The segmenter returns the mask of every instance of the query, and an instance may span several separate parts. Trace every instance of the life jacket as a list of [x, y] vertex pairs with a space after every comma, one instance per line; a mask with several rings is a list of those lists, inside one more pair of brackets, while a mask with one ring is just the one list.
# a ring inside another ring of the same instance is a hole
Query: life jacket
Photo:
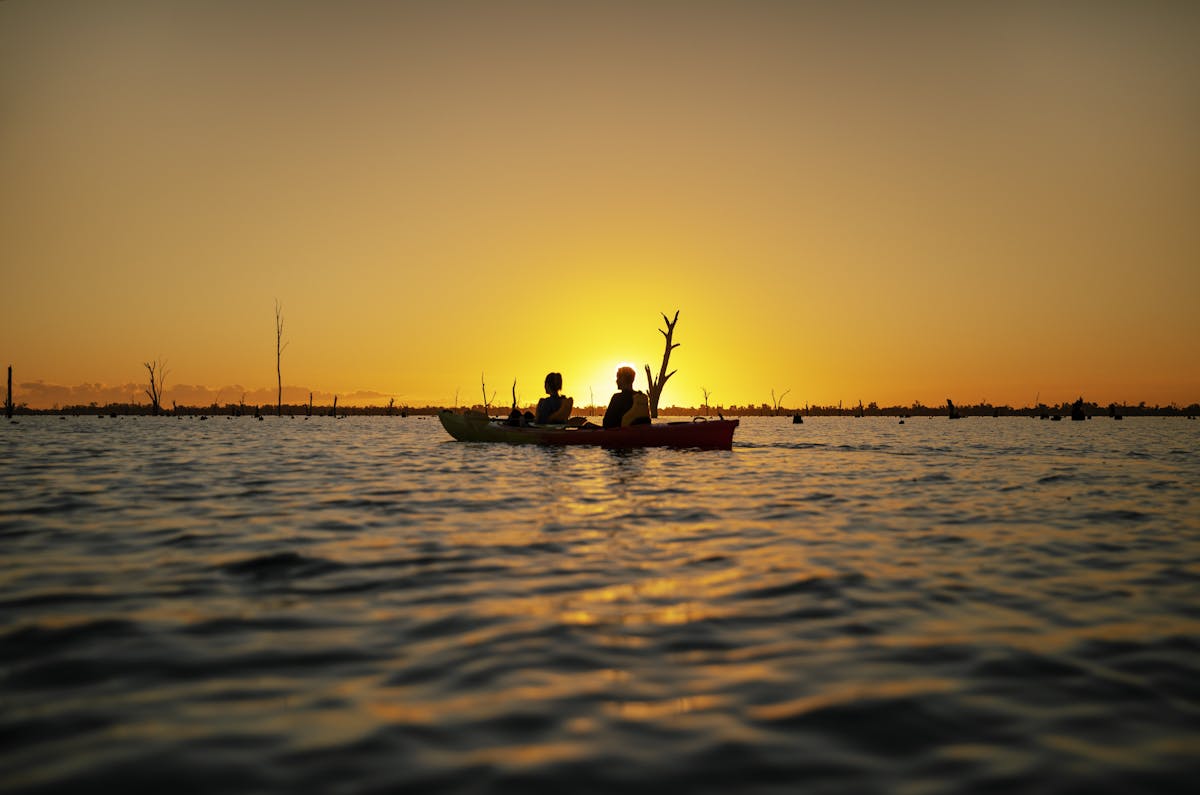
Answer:
[[648, 399], [644, 393], [636, 390], [633, 394], [633, 400], [631, 408], [622, 415], [621, 422], [621, 427], [626, 427], [640, 422], [645, 423], [650, 421], [650, 413]]
[[570, 417], [573, 406], [573, 398], [561, 395], [559, 408], [555, 411], [547, 418], [546, 423], [550, 424], [565, 423]]

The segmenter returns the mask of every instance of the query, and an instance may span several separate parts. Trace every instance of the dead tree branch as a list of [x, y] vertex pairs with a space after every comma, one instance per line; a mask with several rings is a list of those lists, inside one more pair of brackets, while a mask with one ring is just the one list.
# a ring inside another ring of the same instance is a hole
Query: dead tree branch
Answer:
[[665, 313], [661, 313], [667, 328], [659, 330], [665, 337], [665, 347], [661, 365], [657, 379], [654, 378], [649, 364], [644, 365], [647, 377], [651, 418], [657, 418], [660, 397], [666, 382], [676, 371], [667, 372], [670, 355], [673, 349], [679, 347], [678, 343], [672, 342], [674, 328], [678, 320], [679, 310], [676, 310], [673, 319], [668, 319]]
[[783, 400], [791, 390], [785, 390], [776, 400], [773, 387], [771, 391], [772, 398], [773, 410], [774, 414], [778, 414]]
[[287, 347], [287, 343], [282, 343], [283, 317], [281, 311], [281, 305], [276, 298], [275, 306], [276, 345], [277, 363], [277, 416], [281, 416], [282, 398], [281, 363], [281, 352]]
[[149, 380], [148, 388], [144, 391], [151, 401], [153, 416], [159, 415], [161, 410], [161, 399], [163, 391], [163, 387], [167, 373], [166, 362], [157, 359], [151, 362], [145, 362], [144, 367], [148, 370]]
[[490, 403], [495, 397], [495, 391], [493, 391], [490, 401], [487, 395], [486, 386], [484, 379], [484, 374], [481, 370], [481, 387], [483, 400], [484, 412], [486, 415], [490, 416]]

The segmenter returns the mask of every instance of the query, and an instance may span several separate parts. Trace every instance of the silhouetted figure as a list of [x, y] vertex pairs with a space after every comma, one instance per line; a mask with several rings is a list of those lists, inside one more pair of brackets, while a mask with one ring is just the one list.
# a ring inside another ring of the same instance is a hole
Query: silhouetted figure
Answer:
[[534, 414], [527, 411], [523, 413], [518, 408], [513, 408], [503, 424], [510, 426], [517, 427], [529, 425], [534, 419]]
[[616, 383], [619, 390], [612, 397], [603, 419], [603, 428], [614, 428], [642, 424], [651, 424], [648, 397], [642, 392], [633, 390], [633, 383], [637, 373], [630, 367], [620, 367], [616, 374]]
[[793, 424], [803, 424], [803, 420], [802, 416], [798, 413], [793, 415], [792, 420]]
[[959, 419], [961, 416], [959, 412], [954, 405], [950, 399], [947, 398], [948, 418], [953, 420], [955, 419]]
[[1071, 421], [1082, 421], [1088, 419], [1083, 407], [1084, 404], [1081, 396], [1073, 405], [1071, 411]]
[[562, 377], [560, 373], [550, 372], [545, 376], [544, 385], [547, 396], [539, 400], [536, 408], [535, 422], [539, 424], [555, 424], [566, 423], [570, 417], [573, 406], [573, 398], [558, 394], [562, 388]]

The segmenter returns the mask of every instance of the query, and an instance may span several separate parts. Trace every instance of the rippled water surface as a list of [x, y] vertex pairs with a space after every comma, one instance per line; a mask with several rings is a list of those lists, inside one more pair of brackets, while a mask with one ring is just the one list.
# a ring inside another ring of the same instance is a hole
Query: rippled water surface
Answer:
[[5, 792], [124, 791], [382, 792], [417, 791], [1143, 792], [1192, 791], [1200, 748], [1200, 423], [1175, 418], [1051, 423], [1028, 419], [872, 419], [743, 419], [732, 451], [556, 449], [456, 443], [433, 418], [249, 419], [34, 417], [0, 427], [0, 785]]

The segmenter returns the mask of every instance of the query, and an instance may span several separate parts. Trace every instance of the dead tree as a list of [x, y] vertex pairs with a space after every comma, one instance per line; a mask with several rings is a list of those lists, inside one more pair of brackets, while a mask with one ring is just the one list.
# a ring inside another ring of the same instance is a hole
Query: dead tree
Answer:
[[163, 386], [167, 372], [165, 360], [161, 362], [157, 359], [151, 362], [145, 362], [144, 367], [148, 370], [149, 382], [148, 388], [144, 392], [150, 398], [153, 416], [160, 415]]
[[648, 393], [651, 417], [657, 418], [660, 397], [666, 382], [676, 371], [667, 372], [670, 354], [673, 349], [679, 347], [678, 343], [672, 343], [673, 331], [678, 319], [679, 311], [677, 309], [673, 319], [668, 319], [664, 312], [662, 315], [667, 328], [658, 330], [665, 336], [665, 348], [657, 380], [654, 378], [649, 364], [644, 365], [648, 384]]
[[277, 416], [281, 416], [282, 412], [282, 393], [281, 370], [281, 351], [287, 347], [287, 343], [282, 343], [283, 320], [281, 310], [281, 305], [276, 298], [275, 305], [275, 312], [277, 367]]
[[484, 374], [481, 370], [481, 387], [483, 400], [484, 412], [486, 415], [490, 416], [490, 403], [495, 397], [495, 390], [492, 394], [491, 399], [489, 399], [486, 390], [486, 386], [484, 378]]
[[11, 420], [13, 415], [14, 407], [12, 397], [12, 368], [9, 364], [7, 371], [7, 389], [5, 403], [4, 403], [6, 418]]
[[515, 378], [512, 387], [512, 403], [511, 410], [516, 411], [518, 407], [518, 398], [516, 389], [517, 381]]
[[783, 400], [790, 391], [790, 389], [783, 392], [778, 399], [775, 398], [774, 389], [771, 390], [773, 410], [774, 415], [778, 415]]
[[704, 400], [705, 416], [710, 416], [709, 404], [709, 400], [711, 393], [707, 388], [701, 386], [701, 390], [704, 396]]

